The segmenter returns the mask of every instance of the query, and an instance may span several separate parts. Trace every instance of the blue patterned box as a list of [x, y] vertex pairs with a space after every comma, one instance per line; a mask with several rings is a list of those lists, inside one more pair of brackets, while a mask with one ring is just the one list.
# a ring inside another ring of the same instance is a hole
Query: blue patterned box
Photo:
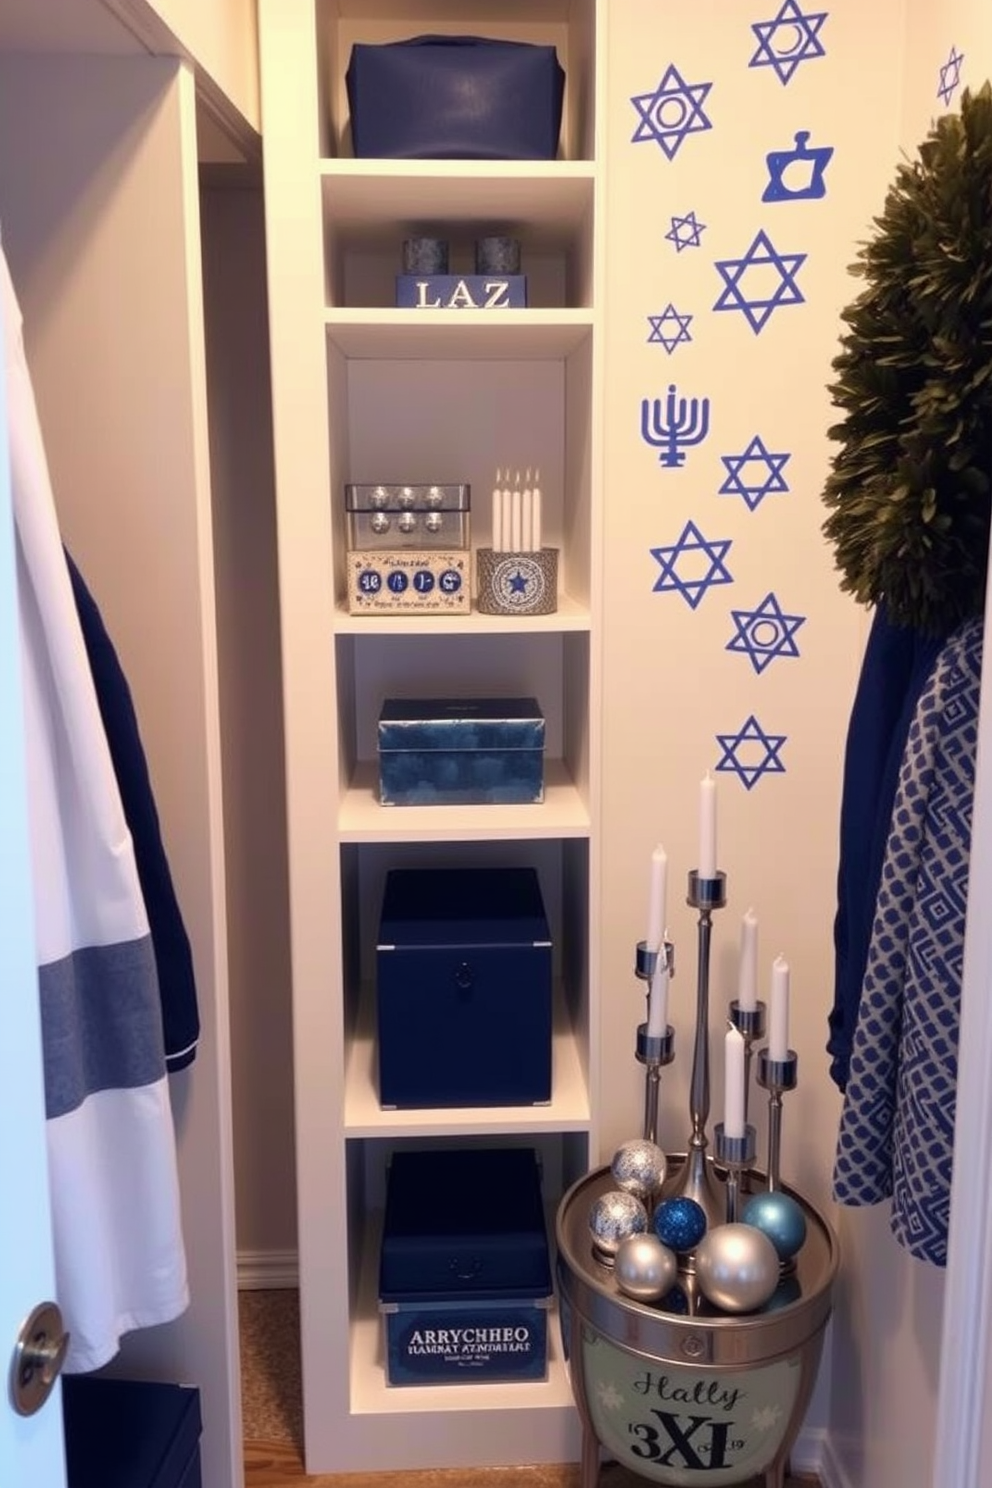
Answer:
[[431, 1151], [398, 1150], [391, 1159], [380, 1263], [380, 1310], [383, 1316], [388, 1384], [403, 1385], [544, 1380], [547, 1373], [547, 1318], [552, 1288], [538, 1158], [531, 1148], [456, 1148]]
[[383, 805], [488, 804], [529, 804], [543, 801], [545, 721], [536, 699], [527, 697], [486, 699], [389, 699], [383, 704], [378, 721], [379, 799]]

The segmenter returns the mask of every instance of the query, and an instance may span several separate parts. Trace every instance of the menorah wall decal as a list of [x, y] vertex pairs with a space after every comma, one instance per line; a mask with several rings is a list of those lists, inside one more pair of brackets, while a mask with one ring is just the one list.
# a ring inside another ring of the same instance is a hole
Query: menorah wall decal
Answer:
[[680, 468], [685, 462], [687, 448], [701, 443], [709, 434], [710, 399], [706, 398], [688, 398], [679, 396], [676, 385], [671, 383], [663, 406], [661, 398], [641, 400], [641, 430], [643, 439], [651, 446], [660, 449], [659, 463], [666, 468]]

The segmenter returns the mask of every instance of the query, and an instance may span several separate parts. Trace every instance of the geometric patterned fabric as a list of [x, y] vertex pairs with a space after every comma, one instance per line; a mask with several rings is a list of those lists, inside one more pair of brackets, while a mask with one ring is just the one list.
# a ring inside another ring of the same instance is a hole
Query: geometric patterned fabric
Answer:
[[943, 646], [917, 704], [901, 766], [881, 876], [841, 1118], [833, 1181], [834, 1198], [847, 1205], [875, 1204], [891, 1196], [891, 1228], [897, 1240], [915, 1256], [943, 1267], [946, 1258], [955, 1121], [959, 1017], [983, 638], [980, 618], [964, 623]]

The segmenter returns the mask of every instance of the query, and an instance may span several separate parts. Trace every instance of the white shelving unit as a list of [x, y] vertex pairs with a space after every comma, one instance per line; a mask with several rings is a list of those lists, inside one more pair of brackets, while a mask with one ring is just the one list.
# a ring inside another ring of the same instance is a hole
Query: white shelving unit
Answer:
[[[599, 782], [600, 518], [597, 305], [596, 36], [603, 5], [581, 0], [262, 0], [259, 16], [287, 777], [306, 1467], [309, 1473], [576, 1460], [579, 1427], [554, 1326], [545, 1383], [390, 1388], [385, 1381], [376, 1293], [381, 1212], [388, 1155], [403, 1143], [524, 1143], [540, 1150], [550, 1222], [561, 1191], [597, 1157], [597, 902]], [[539, 873], [555, 946], [557, 988], [552, 1099], [546, 1106], [397, 1112], [380, 1108], [376, 1086], [373, 978], [377, 919], [384, 875], [393, 866], [533, 865]], [[541, 469], [545, 541], [559, 548], [559, 611], [547, 617], [355, 617], [346, 612], [344, 482], [457, 479], [472, 484], [472, 547], [487, 544], [492, 475], [507, 463]], [[537, 163], [355, 160], [351, 155], [344, 73], [352, 44], [439, 31], [509, 36], [556, 45], [567, 76], [561, 159]], [[547, 720], [546, 800], [537, 807], [383, 808], [376, 802], [375, 718], [386, 695], [536, 695]], [[453, 269], [467, 268], [473, 239], [487, 230], [519, 236], [530, 286], [527, 310], [413, 312], [394, 308], [394, 282], [404, 236], [432, 230], [450, 239]]]

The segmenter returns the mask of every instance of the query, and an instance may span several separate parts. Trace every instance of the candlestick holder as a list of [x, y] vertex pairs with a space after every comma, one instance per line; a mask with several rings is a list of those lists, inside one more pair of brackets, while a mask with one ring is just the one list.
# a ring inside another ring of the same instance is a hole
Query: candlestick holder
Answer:
[[772, 1059], [766, 1046], [758, 1051], [757, 1078], [759, 1085], [768, 1092], [769, 1100], [767, 1188], [770, 1193], [780, 1189], [780, 1162], [782, 1099], [784, 1093], [793, 1090], [797, 1084], [798, 1055], [790, 1048], [784, 1060]]
[[709, 971], [711, 950], [712, 912], [726, 905], [726, 874], [718, 871], [713, 878], [703, 878], [693, 869], [688, 876], [687, 904], [698, 911], [697, 930], [697, 1001], [690, 1097], [691, 1130], [684, 1164], [673, 1180], [668, 1195], [689, 1197], [701, 1206], [711, 1226], [723, 1222], [725, 1196], [719, 1191], [714, 1175], [712, 1162], [707, 1156], [708, 1140], [706, 1128], [709, 1115]]
[[[658, 1115], [661, 1069], [673, 1061], [675, 1032], [673, 1026], [667, 1024], [664, 1034], [655, 1036], [648, 1033], [648, 1023], [644, 1022], [637, 1027], [635, 1057], [645, 1068], [645, 1095], [643, 1129], [643, 1138], [657, 1144]], [[674, 971], [674, 946], [666, 941], [658, 951], [649, 950], [646, 941], [639, 941], [636, 948], [635, 975], [650, 986], [656, 970], [659, 956], [665, 954], [670, 978]]]
[[716, 1159], [726, 1170], [726, 1207], [725, 1218], [727, 1223], [736, 1223], [739, 1218], [743, 1174], [753, 1165], [756, 1153], [756, 1132], [754, 1126], [746, 1124], [742, 1136], [729, 1136], [722, 1122], [714, 1126]]
[[729, 1004], [728, 1015], [730, 1022], [743, 1035], [745, 1048], [744, 1087], [744, 1119], [746, 1124], [749, 1112], [750, 1078], [752, 1061], [753, 1045], [765, 1036], [766, 1022], [766, 1004], [759, 1000], [752, 1009], [742, 1008], [738, 999], [734, 999]]

